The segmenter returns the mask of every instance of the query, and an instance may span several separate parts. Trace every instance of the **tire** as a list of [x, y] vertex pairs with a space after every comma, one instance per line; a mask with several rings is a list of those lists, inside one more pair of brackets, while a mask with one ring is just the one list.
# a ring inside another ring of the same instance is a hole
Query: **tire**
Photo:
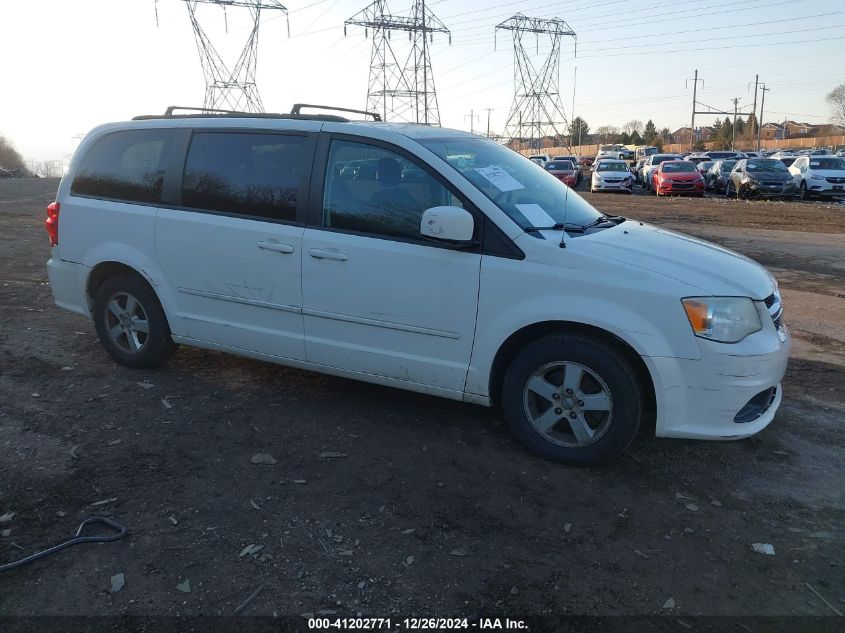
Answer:
[[731, 191], [731, 186], [732, 184], [730, 180], [725, 186], [725, 194], [724, 194], [726, 198], [730, 198], [732, 194]]
[[[95, 326], [99, 340], [109, 355], [119, 364], [133, 368], [153, 368], [167, 360], [176, 349], [165, 314], [157, 297], [149, 285], [136, 275], [122, 274], [107, 279], [95, 293], [93, 310]], [[142, 323], [146, 323], [145, 327], [147, 331], [143, 332]]]
[[[526, 346], [514, 359], [504, 376], [501, 401], [504, 416], [513, 433], [529, 450], [551, 461], [574, 465], [590, 465], [614, 459], [626, 449], [636, 435], [642, 415], [642, 396], [634, 368], [628, 360], [613, 347], [598, 339], [578, 334], [557, 334], [544, 337]], [[528, 387], [529, 383], [536, 385], [549, 397], [542, 397]], [[554, 422], [546, 433], [534, 425], [545, 425]], [[589, 397], [595, 409], [588, 409], [590, 403], [585, 396]], [[571, 384], [574, 393], [566, 392]]]
[[800, 188], [800, 192], [799, 196], [802, 201], [809, 201], [811, 198], [809, 191], [807, 190], [806, 183], [802, 181]]

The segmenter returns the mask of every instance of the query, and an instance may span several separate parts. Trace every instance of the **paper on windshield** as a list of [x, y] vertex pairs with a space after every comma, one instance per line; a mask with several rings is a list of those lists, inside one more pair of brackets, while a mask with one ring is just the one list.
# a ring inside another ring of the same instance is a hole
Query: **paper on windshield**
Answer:
[[556, 224], [555, 220], [538, 204], [515, 204], [516, 208], [522, 213], [532, 226], [539, 228], [552, 226]]
[[526, 187], [500, 167], [496, 166], [489, 166], [481, 168], [475, 168], [475, 170], [501, 192], [505, 192], [523, 189]]

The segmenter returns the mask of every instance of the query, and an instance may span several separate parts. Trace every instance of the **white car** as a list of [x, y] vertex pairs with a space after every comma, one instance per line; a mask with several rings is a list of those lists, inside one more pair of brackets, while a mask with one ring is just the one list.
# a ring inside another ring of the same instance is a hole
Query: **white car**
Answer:
[[812, 197], [845, 197], [845, 158], [826, 155], [818, 156], [799, 156], [788, 168], [793, 177], [801, 199], [806, 200]]
[[634, 438], [645, 414], [655, 415], [657, 436], [708, 439], [744, 438], [768, 426], [779, 408], [790, 343], [775, 279], [763, 267], [724, 248], [637, 221], [601, 214], [570, 188], [517, 153], [493, 141], [462, 132], [421, 125], [354, 122], [331, 116], [205, 114], [190, 116], [167, 114], [99, 126], [81, 142], [47, 212], [46, 228], [53, 249], [46, 267], [56, 305], [92, 320], [102, 346], [119, 365], [148, 369], [165, 362], [179, 344], [222, 351], [294, 367], [500, 408], [514, 434], [530, 449], [550, 460], [584, 465], [618, 456]]
[[634, 178], [628, 166], [624, 161], [617, 159], [602, 159], [597, 162], [591, 176], [590, 191], [593, 193], [600, 191], [623, 191], [628, 193], [632, 192]]
[[533, 155], [528, 157], [530, 160], [541, 167], [545, 167], [545, 165], [550, 159], [548, 155]]
[[683, 156], [679, 154], [654, 154], [647, 158], [640, 171], [640, 181], [645, 189], [650, 192], [652, 188], [653, 175], [659, 167], [660, 163], [670, 160], [684, 160]]

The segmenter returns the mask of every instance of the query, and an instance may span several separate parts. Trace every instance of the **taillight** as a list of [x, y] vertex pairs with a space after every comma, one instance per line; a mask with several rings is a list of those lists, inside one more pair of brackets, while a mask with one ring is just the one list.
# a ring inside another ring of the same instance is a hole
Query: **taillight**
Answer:
[[47, 217], [45, 221], [45, 227], [48, 233], [51, 245], [55, 247], [58, 243], [58, 230], [59, 222], [60, 202], [52, 202], [47, 208]]

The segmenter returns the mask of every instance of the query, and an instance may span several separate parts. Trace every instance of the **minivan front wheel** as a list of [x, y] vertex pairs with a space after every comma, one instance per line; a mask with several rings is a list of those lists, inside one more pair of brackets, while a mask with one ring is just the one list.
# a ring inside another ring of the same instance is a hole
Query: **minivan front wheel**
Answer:
[[530, 344], [518, 354], [505, 374], [501, 401], [504, 415], [512, 431], [527, 448], [549, 460], [576, 465], [588, 465], [612, 459], [621, 454], [634, 438], [641, 418], [642, 398], [634, 369], [629, 361], [612, 346], [599, 339], [577, 334], [560, 334], [545, 337]]
[[155, 294], [145, 282], [133, 275], [119, 275], [106, 280], [95, 293], [93, 310], [95, 326], [100, 342], [112, 358], [122, 365], [134, 368], [153, 368], [168, 359], [175, 349], [165, 314]]

